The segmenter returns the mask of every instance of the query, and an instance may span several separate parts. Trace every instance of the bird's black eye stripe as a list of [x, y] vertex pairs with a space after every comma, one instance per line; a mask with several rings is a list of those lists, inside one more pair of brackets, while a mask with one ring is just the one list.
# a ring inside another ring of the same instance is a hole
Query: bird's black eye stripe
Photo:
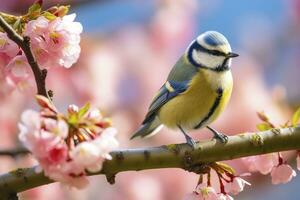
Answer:
[[195, 40], [191, 46], [190, 48], [191, 50], [196, 49], [194, 50], [205, 52], [212, 55], [218, 56], [222, 56], [226, 57], [226, 54], [217, 50], [210, 50], [205, 48], [201, 45]]

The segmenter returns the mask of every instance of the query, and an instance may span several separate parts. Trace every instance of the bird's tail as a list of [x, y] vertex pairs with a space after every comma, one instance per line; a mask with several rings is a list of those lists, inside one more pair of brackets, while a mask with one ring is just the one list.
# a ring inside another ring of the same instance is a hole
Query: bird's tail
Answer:
[[131, 139], [135, 138], [139, 136], [143, 138], [144, 137], [150, 137], [156, 134], [163, 126], [160, 122], [158, 118], [159, 117], [154, 117], [153, 119], [141, 125], [138, 130], [136, 130], [130, 139]]

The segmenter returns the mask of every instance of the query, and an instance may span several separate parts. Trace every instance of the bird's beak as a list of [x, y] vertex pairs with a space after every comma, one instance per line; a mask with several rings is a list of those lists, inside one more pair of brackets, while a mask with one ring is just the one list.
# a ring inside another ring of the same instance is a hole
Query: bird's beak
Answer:
[[230, 58], [238, 57], [239, 55], [235, 53], [231, 52], [227, 54], [227, 57]]

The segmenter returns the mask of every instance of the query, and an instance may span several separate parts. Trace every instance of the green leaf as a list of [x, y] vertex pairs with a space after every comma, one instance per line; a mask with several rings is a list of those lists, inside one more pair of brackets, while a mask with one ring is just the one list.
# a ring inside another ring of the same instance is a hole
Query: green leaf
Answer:
[[78, 122], [78, 118], [77, 113], [75, 113], [70, 115], [69, 115], [68, 119], [68, 123], [72, 125], [74, 125]]
[[300, 119], [300, 106], [293, 115], [292, 120], [292, 125], [293, 127], [297, 126]]
[[66, 15], [67, 14], [68, 14], [70, 7], [69, 5], [65, 6], [60, 6], [58, 9], [58, 13], [57, 13], [59, 17], [62, 17]]
[[80, 109], [78, 112], [78, 117], [80, 118], [86, 114], [90, 108], [90, 103], [87, 103], [81, 108]]
[[51, 21], [57, 18], [55, 15], [49, 12], [45, 11], [46, 12], [43, 12], [42, 16], [44, 16], [46, 18]]
[[36, 13], [41, 11], [41, 5], [39, 3], [35, 3], [29, 7], [28, 12], [29, 14]]
[[29, 7], [28, 12], [28, 14], [27, 12], [29, 18], [31, 19], [35, 19], [36, 18], [40, 15], [41, 11], [41, 9], [42, 1], [36, 1], [34, 4]]
[[21, 22], [21, 18], [18, 18], [13, 25], [13, 29], [18, 30], [20, 28]]
[[264, 131], [272, 129], [272, 126], [270, 124], [263, 122], [264, 123], [257, 124], [256, 127], [259, 131]]

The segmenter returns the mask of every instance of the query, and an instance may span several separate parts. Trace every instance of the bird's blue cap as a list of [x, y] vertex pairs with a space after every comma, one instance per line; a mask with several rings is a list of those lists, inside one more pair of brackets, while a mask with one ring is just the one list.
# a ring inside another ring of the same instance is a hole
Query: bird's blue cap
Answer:
[[208, 31], [204, 33], [204, 35], [203, 39], [205, 43], [211, 46], [218, 46], [228, 44], [228, 42], [226, 38], [220, 33], [215, 31]]

